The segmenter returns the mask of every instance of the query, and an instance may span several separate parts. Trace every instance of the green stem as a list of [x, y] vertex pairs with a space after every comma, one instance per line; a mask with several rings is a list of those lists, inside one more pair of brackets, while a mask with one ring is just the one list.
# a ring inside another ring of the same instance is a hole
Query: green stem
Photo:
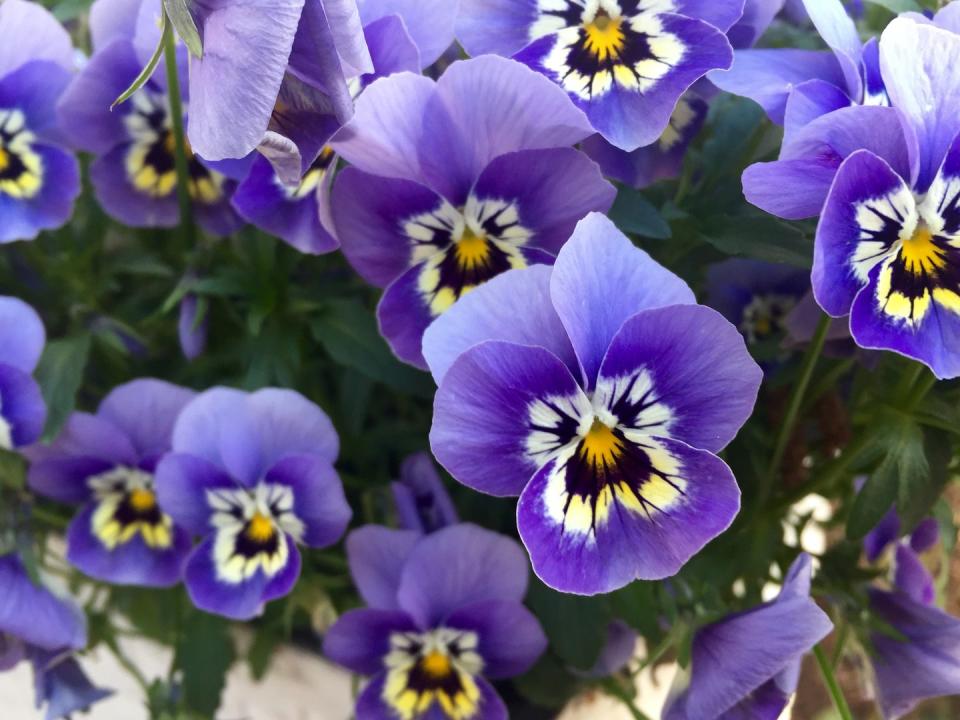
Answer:
[[760, 494], [757, 508], [763, 508], [771, 493], [788, 445], [797, 422], [806, 391], [812, 378], [815, 367], [824, 347], [831, 320], [830, 316], [822, 315], [813, 338], [806, 352], [800, 376], [795, 384], [788, 402], [787, 409], [779, 430], [771, 459]]
[[[932, 372], [926, 371], [926, 374], [921, 374], [917, 382], [911, 388], [909, 394], [908, 407], [910, 411], [915, 410], [925, 398], [928, 393], [935, 385], [938, 379]], [[923, 366], [921, 366], [924, 371], [927, 369]]]
[[47, 524], [54, 528], [61, 529], [65, 529], [68, 525], [69, 521], [54, 513], [45, 510], [34, 505], [30, 510], [31, 517]]
[[140, 686], [145, 695], [149, 695], [150, 685], [146, 678], [137, 666], [121, 651], [117, 642], [113, 637], [105, 641], [105, 643], [118, 662], [131, 677], [133, 677]]
[[184, 238], [192, 249], [194, 242], [194, 227], [189, 186], [190, 179], [188, 153], [183, 120], [183, 110], [176, 52], [176, 42], [172, 23], [168, 19], [164, 26], [163, 40], [165, 64], [173, 134], [175, 146], [174, 150], [177, 179], [176, 189], [180, 213], [180, 227]]
[[615, 678], [609, 678], [601, 684], [607, 693], [613, 697], [621, 701], [631, 714], [634, 720], [649, 720], [651, 719], [637, 707], [634, 700], [626, 690], [620, 686]]
[[829, 661], [826, 656], [821, 647], [818, 645], [814, 647], [813, 652], [827, 688], [832, 698], [834, 704], [839, 714], [843, 720], [853, 720], [853, 716], [842, 692], [837, 682]]

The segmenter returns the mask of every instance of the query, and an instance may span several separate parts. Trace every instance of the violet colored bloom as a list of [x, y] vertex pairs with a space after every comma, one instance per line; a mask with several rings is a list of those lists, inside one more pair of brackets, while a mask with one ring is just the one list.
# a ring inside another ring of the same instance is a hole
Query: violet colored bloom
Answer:
[[900, 539], [901, 523], [895, 508], [891, 508], [878, 524], [864, 539], [863, 543], [867, 561], [872, 563], [877, 562], [888, 547], [894, 546], [892, 569], [892, 583], [895, 588], [909, 596], [913, 601], [929, 605], [933, 603], [935, 598], [935, 586], [933, 576], [922, 563], [919, 555], [935, 545], [939, 537], [939, 528], [935, 519], [931, 517], [921, 521], [908, 537]]
[[404, 529], [428, 533], [459, 522], [459, 516], [429, 453], [420, 452], [409, 456], [402, 463], [399, 481], [391, 483], [391, 488], [400, 526]]
[[183, 409], [173, 429], [173, 451], [157, 467], [156, 488], [161, 508], [190, 533], [204, 538], [187, 559], [183, 578], [193, 603], [203, 610], [236, 619], [250, 619], [261, 612], [265, 603], [289, 593], [299, 576], [301, 563], [297, 544], [325, 548], [340, 539], [352, 515], [333, 464], [339, 450], [339, 439], [328, 417], [321, 409], [295, 391], [269, 388], [250, 393], [216, 387], [198, 396]]
[[878, 700], [884, 716], [888, 720], [895, 720], [905, 715], [921, 701], [928, 698], [960, 694], [960, 620], [937, 608], [912, 599], [908, 593], [871, 589], [869, 597], [872, 613], [891, 626], [903, 637], [899, 638], [880, 632], [871, 634], [872, 657]]
[[424, 337], [424, 353], [438, 386], [430, 439], [434, 455], [455, 479], [479, 491], [498, 496], [519, 496], [518, 527], [539, 578], [556, 590], [586, 594], [606, 593], [636, 580], [670, 577], [710, 540], [727, 528], [739, 509], [739, 490], [730, 469], [715, 454], [731, 441], [752, 411], [762, 376], [735, 327], [711, 309], [694, 304], [694, 295], [684, 282], [635, 247], [604, 216], [594, 213], [582, 220], [552, 267], [538, 266], [506, 273], [466, 296], [433, 324]]
[[5, 0], [0, 6], [0, 35], [3, 39], [0, 49], [0, 218], [0, 243], [34, 239], [40, 231], [61, 227], [72, 214], [74, 202], [80, 191], [79, 171], [76, 159], [64, 149], [54, 110], [57, 100], [69, 82], [73, 61], [73, 48], [69, 35], [51, 14], [39, 4], [22, 0]]
[[43, 323], [33, 308], [17, 298], [0, 296], [0, 449], [9, 450], [29, 445], [40, 438], [46, 419], [46, 406], [39, 387], [31, 374], [36, 367], [42, 353], [46, 337]]
[[830, 50], [820, 51], [797, 49], [737, 49], [732, 67], [727, 71], [715, 71], [710, 74], [710, 80], [723, 90], [753, 99], [763, 107], [774, 122], [786, 125], [788, 132], [822, 115], [849, 105], [889, 105], [889, 100], [880, 74], [876, 38], [862, 43], [855, 25], [840, 0], [803, 0], [817, 30]]
[[599, 164], [605, 176], [639, 189], [647, 187], [660, 180], [678, 177], [682, 168], [686, 151], [705, 124], [709, 107], [706, 101], [690, 91], [677, 102], [666, 128], [656, 142], [631, 152], [624, 151], [607, 142], [601, 135], [594, 135], [583, 142], [582, 149]]
[[461, 720], [507, 720], [507, 709], [488, 680], [515, 677], [530, 668], [545, 649], [548, 642], [536, 618], [522, 605], [528, 582], [528, 565], [522, 550], [514, 540], [470, 524], [457, 524], [428, 535], [370, 525], [354, 531], [347, 538], [347, 556], [355, 584], [368, 607], [347, 612], [329, 629], [324, 642], [324, 653], [335, 662], [359, 674], [373, 676], [356, 703], [357, 720], [413, 720], [421, 718], [457, 718]]
[[178, 324], [178, 338], [181, 350], [185, 358], [192, 361], [201, 355], [206, 348], [208, 325], [206, 314], [201, 317], [197, 316], [201, 311], [199, 297], [193, 293], [187, 293], [180, 302]]
[[112, 693], [93, 687], [71, 654], [87, 645], [86, 620], [81, 610], [74, 604], [58, 597], [32, 581], [19, 558], [14, 555], [0, 556], [0, 672], [11, 669], [26, 658], [33, 666], [38, 710], [46, 703], [46, 720], [56, 720], [87, 709], [93, 704]]
[[667, 127], [675, 105], [685, 91], [710, 70], [729, 67], [734, 54], [724, 32], [742, 16], [743, 0], [590, 0], [461, 0], [461, 12], [457, 26], [457, 37], [470, 55], [490, 53], [513, 57], [555, 81], [588, 116], [595, 130], [613, 145], [628, 152], [655, 142]]
[[732, 46], [736, 49], [750, 48], [756, 43], [769, 27], [777, 15], [784, 8], [784, 0], [746, 0], [741, 17], [727, 32], [727, 36]]
[[[128, 100], [111, 110], [111, 104], [136, 79], [160, 37], [158, 23], [161, 5], [150, 0], [97, 0], [91, 11], [91, 28], [94, 41], [94, 54], [63, 95], [58, 109], [64, 131], [75, 146], [97, 156], [89, 170], [97, 200], [110, 217], [130, 227], [175, 227], [180, 220], [176, 191], [175, 144], [164, 73], [158, 72]], [[200, 226], [214, 235], [228, 235], [244, 224], [229, 203], [236, 182], [206, 164], [189, 150], [189, 192]], [[181, 77], [186, 78], [186, 61], [181, 63]]]
[[[331, 217], [330, 194], [338, 157], [331, 148], [325, 144], [297, 184], [287, 185], [270, 162], [264, 157], [256, 158], [246, 179], [241, 183], [232, 199], [235, 209], [247, 220], [261, 229], [275, 235], [303, 253], [322, 254], [338, 249], [339, 243], [332, 233], [333, 222]], [[363, 29], [374, 69], [373, 73], [363, 75], [351, 82], [351, 91], [355, 96], [375, 80], [398, 72], [409, 71], [419, 74], [421, 69], [420, 54], [407, 29], [406, 18], [393, 13], [370, 21]], [[342, 125], [335, 115], [327, 114], [324, 120], [322, 138], [324, 144]], [[369, 0], [365, 5], [371, 12], [388, 3], [384, 0]]]
[[352, 100], [347, 80], [373, 70], [364, 38], [356, 0], [269, 0], [262, 2], [192, 0], [188, 3], [203, 44], [203, 58], [190, 57], [190, 83], [191, 111], [188, 131], [191, 143], [200, 155], [211, 160], [245, 157], [257, 148], [274, 162], [285, 183], [294, 184], [311, 165], [329, 136], [328, 119], [331, 114], [343, 123], [352, 113]]
[[48, 446], [36, 446], [27, 451], [31, 464], [27, 481], [33, 491], [61, 502], [83, 505], [67, 530], [67, 560], [87, 575], [110, 583], [159, 587], [172, 586], [180, 581], [182, 563], [191, 546], [189, 534], [158, 507], [153, 474], [161, 457], [170, 450], [172, 430], [177, 416], [194, 395], [192, 391], [155, 379], [140, 379], [117, 387], [101, 403], [96, 414], [73, 413], [55, 441]]
[[694, 636], [690, 669], [689, 685], [669, 701], [663, 715], [664, 720], [777, 720], [796, 691], [803, 656], [832, 631], [833, 626], [829, 618], [810, 597], [811, 575], [811, 558], [803, 553], [791, 565], [779, 597], [773, 601], [702, 628]]
[[[890, 350], [926, 363], [940, 379], [960, 376], [960, 257], [955, 246], [960, 236], [960, 116], [951, 109], [960, 104], [960, 77], [952, 70], [960, 60], [960, 36], [934, 26], [899, 17], [884, 32], [880, 42], [880, 60], [888, 93], [903, 127], [885, 156], [868, 148], [856, 151], [844, 160], [833, 181], [817, 228], [812, 283], [817, 302], [832, 317], [850, 316], [851, 333], [860, 347]], [[887, 140], [876, 127], [868, 128], [878, 141]]]
[[552, 83], [518, 63], [498, 57], [484, 57], [452, 64], [438, 82], [404, 72], [374, 83], [358, 98], [356, 117], [337, 134], [330, 145], [354, 166], [340, 173], [333, 189], [333, 220], [347, 259], [362, 277], [373, 285], [386, 288], [378, 309], [380, 329], [399, 359], [425, 368], [420, 344], [426, 327], [467, 292], [503, 271], [536, 263], [549, 263], [581, 217], [593, 210], [607, 211], [616, 193], [587, 155], [568, 147], [592, 134], [587, 120]]

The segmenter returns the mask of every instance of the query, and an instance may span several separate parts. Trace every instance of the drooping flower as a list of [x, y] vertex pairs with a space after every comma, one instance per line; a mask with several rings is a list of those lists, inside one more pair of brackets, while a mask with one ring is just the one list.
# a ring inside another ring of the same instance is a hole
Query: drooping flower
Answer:
[[574, 674], [589, 678], [601, 678], [614, 675], [627, 666], [634, 657], [637, 651], [638, 633], [620, 619], [608, 623], [605, 642], [597, 659], [593, 666], [587, 671], [580, 671], [574, 668], [570, 670]]
[[[233, 205], [242, 216], [256, 226], [275, 235], [304, 253], [319, 254], [333, 251], [340, 246], [332, 231], [330, 192], [338, 157], [326, 143], [341, 126], [340, 120], [331, 112], [327, 112], [323, 121], [322, 148], [297, 185], [287, 185], [267, 158], [259, 157], [254, 161], [247, 177], [240, 185], [233, 197]], [[369, 21], [364, 28], [364, 34], [371, 58], [374, 72], [360, 76], [350, 83], [351, 93], [356, 96], [375, 80], [398, 72], [409, 71], [419, 74], [421, 70], [420, 54], [409, 34], [407, 19], [413, 17], [413, 8], [403, 7], [407, 15], [385, 14]], [[388, 9], [391, 3], [384, 0], [369, 0], [360, 7], [375, 15]], [[447, 14], [454, 5], [446, 2]]]
[[421, 452], [411, 455], [404, 460], [401, 468], [399, 481], [391, 483], [391, 488], [400, 526], [404, 529], [428, 533], [459, 522], [459, 516], [429, 454]]
[[416, 532], [369, 525], [354, 531], [347, 538], [347, 553], [353, 580], [368, 607], [347, 612], [329, 629], [323, 645], [326, 656], [354, 672], [373, 677], [356, 702], [357, 720], [448, 718], [459, 720], [506, 720], [506, 708], [489, 681], [523, 674], [545, 650], [547, 641], [537, 620], [522, 604], [528, 581], [528, 565], [521, 548], [513, 540], [473, 525], [460, 523], [423, 536]]
[[79, 171], [76, 159], [62, 147], [63, 141], [54, 110], [57, 100], [69, 82], [73, 63], [73, 48], [69, 35], [51, 14], [39, 4], [22, 0], [5, 0], [0, 9], [0, 126], [0, 243], [34, 239], [40, 231], [61, 227], [72, 214], [74, 202], [80, 191]]
[[699, 630], [694, 636], [690, 668], [689, 685], [669, 700], [663, 715], [664, 720], [777, 720], [797, 689], [803, 655], [831, 632], [833, 626], [829, 618], [810, 597], [811, 575], [811, 558], [803, 553], [790, 567], [782, 589], [776, 600], [745, 612], [733, 615]]
[[[185, 358], [192, 361], [201, 355], [206, 347], [208, 328], [208, 324], [205, 307], [201, 305], [200, 299], [195, 293], [189, 292], [181, 300], [179, 308], [178, 327], [178, 338], [181, 350]], [[196, 279], [195, 274], [189, 273], [186, 281]]]
[[45, 330], [41, 319], [31, 307], [17, 298], [0, 296], [0, 449], [9, 450], [26, 446], [36, 441], [42, 433], [46, 418], [46, 407], [39, 387], [31, 375], [39, 360], [45, 343]]
[[182, 411], [173, 429], [173, 451], [160, 462], [156, 474], [156, 490], [161, 508], [190, 533], [204, 538], [187, 559], [183, 577], [192, 601], [198, 608], [236, 619], [248, 619], [260, 613], [265, 603], [290, 592], [299, 575], [301, 562], [297, 544], [324, 548], [341, 537], [352, 515], [333, 464], [339, 449], [339, 439], [324, 411], [299, 394], [291, 390], [264, 389], [251, 394], [225, 388], [213, 388], [196, 397]]
[[[58, 110], [64, 131], [75, 146], [97, 156], [89, 170], [97, 201], [112, 218], [132, 227], [175, 227], [180, 221], [176, 189], [175, 144], [164, 73], [159, 71], [127, 101], [111, 109], [112, 103], [138, 76], [160, 38], [158, 22], [161, 5], [147, 0], [97, 0], [91, 11], [94, 54], [63, 95]], [[188, 189], [199, 224], [210, 233], [226, 236], [244, 223], [229, 204], [236, 182], [208, 164], [188, 148], [189, 180]], [[181, 48], [181, 77], [186, 80], [185, 48]], [[184, 105], [189, 110], [189, 99], [185, 94]]]
[[191, 110], [188, 132], [191, 143], [200, 155], [211, 160], [241, 158], [258, 149], [274, 163], [285, 183], [294, 185], [313, 163], [328, 136], [327, 124], [330, 113], [343, 123], [352, 113], [352, 100], [347, 80], [372, 71], [370, 56], [364, 41], [356, 0], [274, 0], [259, 2], [192, 0], [188, 4], [203, 44], [203, 58], [190, 57], [190, 83]]
[[[850, 316], [851, 333], [860, 347], [891, 350], [926, 363], [940, 378], [960, 376], [960, 353], [957, 349], [960, 324], [960, 257], [955, 246], [960, 236], [960, 116], [951, 110], [960, 102], [960, 77], [952, 69], [960, 59], [960, 35], [903, 17], [890, 23], [880, 40], [880, 62], [889, 97], [903, 125], [897, 140], [888, 142], [886, 155], [865, 148], [852, 153], [841, 164], [832, 183], [817, 229], [812, 280], [817, 303], [832, 317]], [[865, 129], [879, 144], [888, 139], [875, 126]], [[897, 149], [891, 162], [891, 145]]]
[[935, 589], [933, 576], [920, 559], [920, 555], [935, 545], [939, 536], [939, 528], [934, 518], [927, 518], [920, 522], [909, 536], [900, 539], [901, 527], [900, 518], [895, 508], [891, 508], [877, 526], [868, 533], [863, 542], [866, 559], [871, 563], [876, 563], [887, 548], [893, 546], [894, 550], [892, 559], [891, 578], [893, 587], [907, 595], [916, 602], [931, 605], [935, 597]]
[[471, 56], [490, 53], [514, 57], [555, 81], [588, 116], [594, 128], [612, 145], [628, 151], [656, 142], [666, 128], [677, 101], [686, 90], [710, 70], [729, 67], [734, 55], [724, 32], [741, 17], [743, 0], [629, 0], [618, 2], [611, 0], [462, 0], [456, 35]]
[[616, 193], [589, 158], [570, 146], [592, 133], [586, 119], [556, 86], [519, 64], [495, 56], [453, 63], [438, 82], [405, 73], [378, 81], [359, 97], [356, 117], [335, 136], [331, 146], [353, 165], [338, 176], [333, 192], [333, 220], [347, 259], [366, 281], [386, 289], [377, 311], [382, 333], [400, 359], [423, 368], [421, 341], [424, 329], [465, 293], [503, 271], [536, 263], [548, 263], [586, 212], [609, 209]]
[[638, 578], [655, 579], [670, 576], [732, 521], [739, 507], [739, 490], [729, 468], [714, 454], [730, 442], [752, 411], [762, 374], [749, 355], [737, 329], [711, 309], [696, 305], [687, 285], [634, 246], [603, 215], [591, 214], [580, 223], [553, 266], [510, 271], [465, 297], [426, 332], [423, 352], [438, 384], [431, 437], [433, 454], [455, 479], [479, 491], [498, 496], [519, 495], [518, 527], [540, 579], [557, 590], [587, 594], [612, 591]]
[[145, 586], [172, 586], [181, 580], [181, 567], [191, 545], [189, 533], [161, 510], [157, 501], [154, 476], [161, 457], [170, 450], [173, 425], [181, 411], [194, 395], [192, 391], [155, 379], [139, 379], [115, 388], [101, 403], [96, 414], [73, 413], [55, 441], [48, 446], [36, 446], [27, 451], [31, 462], [27, 483], [36, 492], [61, 502], [83, 504], [67, 530], [67, 560], [89, 576], [112, 583]]
[[82, 611], [75, 605], [56, 596], [45, 588], [35, 584], [16, 555], [0, 556], [0, 672], [11, 669], [24, 659], [30, 660], [34, 670], [37, 708], [47, 705], [46, 720], [56, 720], [87, 709], [96, 702], [110, 695], [110, 691], [96, 688], [90, 683], [71, 653], [87, 645], [86, 621]]

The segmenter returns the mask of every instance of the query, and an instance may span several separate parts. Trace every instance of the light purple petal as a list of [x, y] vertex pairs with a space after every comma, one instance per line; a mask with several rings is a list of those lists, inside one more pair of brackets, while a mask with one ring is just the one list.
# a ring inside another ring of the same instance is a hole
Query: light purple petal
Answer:
[[234, 489], [238, 487], [236, 481], [229, 477], [221, 468], [202, 458], [185, 454], [172, 453], [165, 456], [158, 465], [155, 472], [154, 484], [158, 502], [162, 509], [173, 518], [176, 524], [185, 528], [193, 535], [207, 535], [212, 529], [209, 520], [212, 511], [207, 496], [207, 491], [222, 488]]
[[370, 607], [388, 610], [399, 610], [397, 598], [403, 568], [421, 533], [408, 530], [397, 530], [375, 525], [367, 525], [350, 532], [346, 541], [346, 551], [352, 578], [362, 598]]
[[137, 0], [96, 0], [90, 7], [89, 21], [90, 31], [94, 53], [97, 54], [105, 48], [107, 44], [117, 39], [131, 39], [135, 31], [138, 16], [142, 3]]
[[789, 142], [791, 135], [815, 120], [829, 113], [849, 106], [851, 102], [846, 93], [834, 84], [818, 79], [813, 79], [802, 83], [792, 90], [787, 101], [784, 121], [785, 131], [785, 142]]
[[419, 49], [422, 66], [425, 68], [433, 64], [454, 42], [454, 24], [457, 19], [459, 6], [458, 0], [358, 0], [360, 15], [364, 25], [368, 26], [376, 20], [394, 14], [402, 18], [407, 30]]
[[834, 52], [844, 74], [848, 91], [853, 98], [859, 100], [862, 94], [862, 83], [860, 73], [860, 63], [862, 52], [862, 44], [856, 27], [840, 0], [803, 0], [807, 13], [821, 37]]
[[865, 537], [863, 541], [865, 555], [868, 562], [875, 563], [887, 547], [899, 538], [901, 522], [895, 508], [891, 508], [881, 520]]
[[74, 59], [72, 42], [68, 34], [51, 13], [38, 3], [25, 0], [5, 0], [0, 7], [0, 37], [7, 38], [0, 46], [0, 77], [5, 76], [27, 62], [38, 60], [52, 61], [67, 70], [72, 69]]
[[38, 314], [30, 305], [15, 297], [0, 296], [0, 362], [17, 368], [26, 373], [32, 373], [36, 366], [44, 348], [46, 337], [44, 325]]
[[315, 548], [322, 548], [334, 544], [343, 535], [352, 516], [340, 479], [333, 467], [328, 461], [315, 454], [288, 455], [275, 464], [266, 472], [265, 481], [292, 487], [294, 499], [293, 513], [305, 526], [303, 536], [297, 538], [299, 542]]
[[534, 664], [547, 647], [547, 639], [536, 617], [519, 602], [489, 600], [466, 606], [455, 611], [444, 622], [447, 627], [476, 632], [479, 642], [477, 650], [484, 660], [483, 675], [490, 679], [508, 678], [523, 674]]
[[530, 29], [539, 16], [536, 0], [460, 0], [460, 11], [456, 21], [456, 37], [469, 55], [476, 56], [490, 53], [505, 56], [511, 56], [523, 49], [530, 41]]
[[29, 644], [48, 650], [81, 649], [87, 644], [87, 636], [85, 618], [81, 610], [71, 603], [55, 596], [49, 591], [33, 583], [19, 559], [14, 555], [0, 556], [0, 585], [4, 590], [0, 595], [0, 631], [10, 634]]
[[171, 446], [173, 427], [180, 412], [196, 394], [191, 390], [157, 379], [147, 378], [133, 381], [117, 387], [103, 400], [98, 410], [98, 416], [124, 431], [139, 457], [157, 456], [169, 451]]
[[406, 457], [401, 467], [399, 482], [392, 483], [391, 488], [401, 527], [422, 532], [431, 532], [459, 522], [459, 515], [430, 454], [425, 452], [420, 452]]
[[0, 401], [2, 405], [0, 414], [10, 428], [10, 438], [14, 448], [23, 448], [39, 440], [43, 430], [46, 418], [46, 406], [39, 386], [33, 378], [21, 370], [12, 366], [0, 363]]
[[359, 609], [346, 612], [330, 627], [324, 637], [323, 652], [326, 657], [340, 665], [360, 674], [371, 675], [384, 668], [386, 655], [390, 652], [390, 637], [392, 633], [414, 632], [418, 629], [406, 612], [380, 609]]

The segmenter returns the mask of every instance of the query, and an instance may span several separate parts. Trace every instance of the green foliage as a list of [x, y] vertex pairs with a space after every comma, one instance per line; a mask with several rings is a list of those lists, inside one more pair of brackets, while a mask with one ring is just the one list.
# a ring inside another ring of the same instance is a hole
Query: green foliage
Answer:
[[219, 706], [221, 694], [225, 685], [227, 673], [235, 657], [235, 650], [229, 634], [229, 626], [223, 619], [195, 611], [188, 616], [175, 647], [175, 665], [180, 670], [184, 701], [188, 709], [206, 717], [212, 717]]
[[76, 397], [84, 376], [91, 348], [91, 334], [81, 333], [73, 336], [50, 341], [46, 346], [35, 374], [42, 389], [48, 412], [47, 422], [44, 435], [48, 440], [56, 435], [76, 405]]

